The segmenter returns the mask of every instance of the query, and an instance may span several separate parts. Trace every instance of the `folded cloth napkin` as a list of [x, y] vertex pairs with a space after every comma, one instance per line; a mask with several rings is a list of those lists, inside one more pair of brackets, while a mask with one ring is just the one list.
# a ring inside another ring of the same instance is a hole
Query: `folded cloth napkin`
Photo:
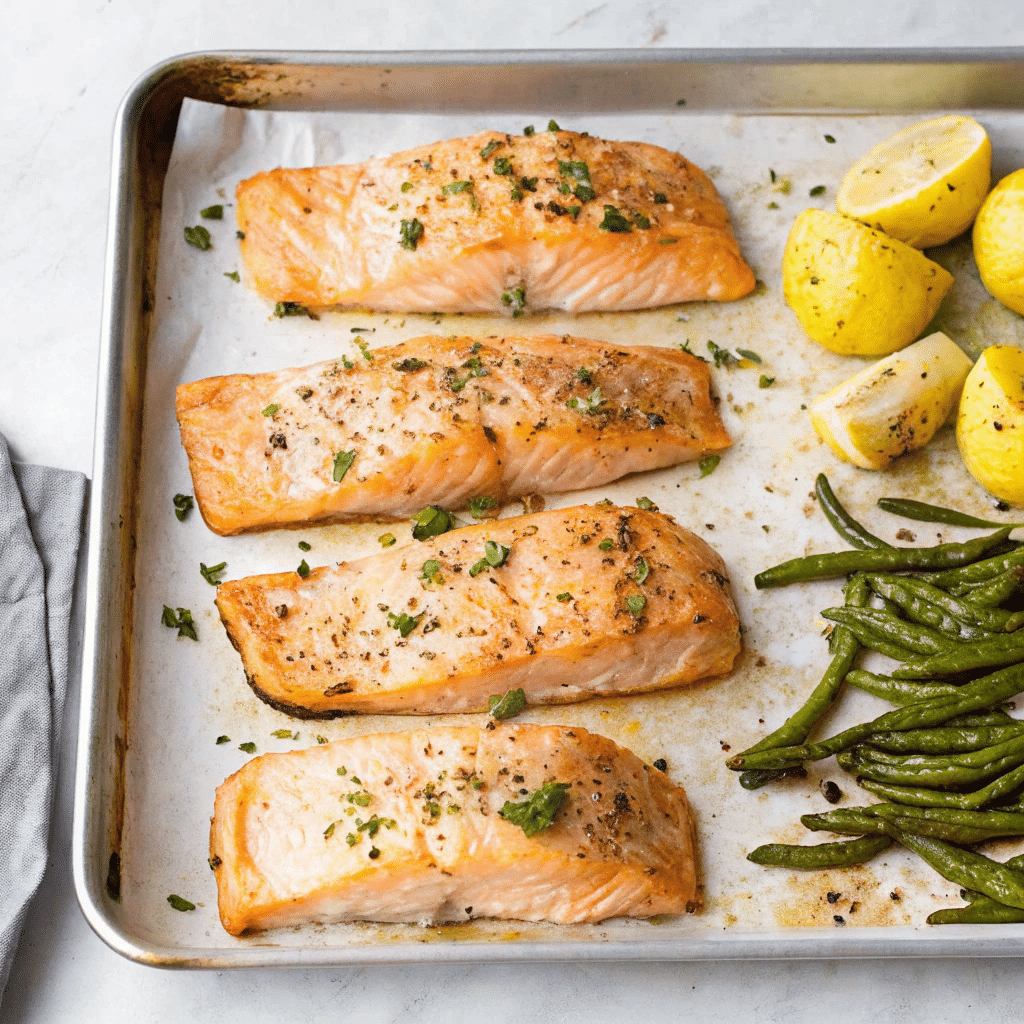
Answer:
[[0, 662], [0, 999], [4, 990], [28, 905], [42, 878], [46, 866], [49, 823], [68, 670], [68, 644], [71, 609], [87, 482], [82, 473], [11, 463], [7, 442], [0, 434], [0, 639], [4, 650]]

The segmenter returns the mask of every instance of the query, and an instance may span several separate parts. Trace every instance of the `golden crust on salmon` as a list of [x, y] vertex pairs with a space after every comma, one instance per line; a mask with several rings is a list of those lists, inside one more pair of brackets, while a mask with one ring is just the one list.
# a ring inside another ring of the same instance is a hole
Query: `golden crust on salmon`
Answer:
[[490, 312], [557, 309], [573, 312], [632, 310], [698, 299], [731, 300], [751, 292], [756, 280], [741, 256], [725, 207], [708, 176], [681, 155], [646, 143], [608, 141], [564, 130], [517, 137], [493, 131], [440, 142], [358, 164], [266, 171], [238, 184], [236, 191], [240, 246], [249, 282], [270, 301], [403, 312]]
[[[697, 897], [693, 826], [684, 789], [613, 741], [577, 727], [498, 724], [497, 728], [447, 727], [357, 737], [305, 750], [264, 755], [249, 762], [218, 788], [210, 838], [210, 861], [216, 873], [220, 918], [233, 936], [276, 927], [358, 920], [431, 923], [486, 917], [562, 923], [594, 922], [617, 916], [643, 917], [695, 910]], [[505, 803], [522, 803], [539, 790], [563, 793], [553, 783], [566, 787], [556, 812], [534, 823], [544, 827], [529, 836]]]
[[355, 357], [269, 373], [216, 377], [181, 385], [177, 390], [177, 414], [200, 511], [211, 530], [224, 535], [279, 526], [375, 517], [406, 517], [428, 505], [463, 508], [470, 498], [486, 496], [500, 502], [516, 496], [598, 487], [625, 474], [664, 467], [724, 449], [731, 443], [710, 394], [710, 373], [702, 361], [676, 349], [614, 345], [567, 336], [486, 339], [422, 337]]
[[215, 599], [229, 637], [240, 654], [249, 683], [260, 697], [284, 712], [301, 717], [330, 717], [351, 713], [429, 713], [486, 711], [489, 697], [522, 687], [528, 704], [570, 703], [594, 696], [652, 691], [728, 673], [740, 649], [739, 624], [722, 559], [702, 540], [659, 512], [607, 505], [578, 507], [491, 521], [331, 567], [314, 568], [305, 579], [293, 571], [221, 583]]

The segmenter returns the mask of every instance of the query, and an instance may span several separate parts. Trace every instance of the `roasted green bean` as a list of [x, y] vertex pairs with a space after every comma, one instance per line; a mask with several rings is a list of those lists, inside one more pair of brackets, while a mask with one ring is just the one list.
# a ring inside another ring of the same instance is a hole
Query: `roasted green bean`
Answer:
[[[939, 754], [978, 750], [1017, 737], [1024, 736], [1024, 722], [1003, 725], [965, 726], [946, 725], [929, 729], [909, 730], [902, 732], [889, 731], [871, 734], [864, 742], [877, 750], [895, 753]], [[851, 673], [847, 678], [852, 684]]]
[[849, 685], [900, 706], [906, 706], [926, 700], [939, 695], [955, 695], [958, 691], [958, 687], [943, 683], [920, 682], [897, 679], [868, 672], [864, 670], [856, 669], [847, 674], [846, 681]]
[[1020, 766], [1006, 773], [982, 788], [969, 792], [948, 792], [919, 787], [891, 785], [864, 778], [858, 778], [858, 785], [886, 801], [924, 807], [951, 808], [974, 810], [983, 808], [1017, 792], [1024, 784], [1024, 766]]
[[865, 646], [872, 646], [867, 638], [872, 634], [890, 644], [923, 655], [934, 655], [957, 650], [955, 642], [930, 627], [898, 619], [884, 611], [870, 608], [852, 608], [840, 607], [826, 609], [821, 613], [824, 618], [843, 624], [854, 632]]
[[1012, 634], [998, 635], [986, 640], [981, 640], [955, 647], [947, 651], [924, 657], [908, 658], [892, 672], [893, 678], [914, 679], [937, 678], [982, 669], [1013, 665], [1024, 661], [1024, 635], [1019, 632]]
[[892, 514], [918, 521], [937, 522], [964, 527], [983, 528], [1024, 526], [1022, 523], [1008, 524], [983, 519], [955, 510], [929, 504], [912, 499], [892, 498], [880, 498], [877, 502], [878, 507]]
[[850, 515], [834, 494], [825, 474], [821, 473], [816, 477], [815, 490], [819, 505], [829, 522], [841, 537], [854, 547], [862, 550], [873, 549], [890, 549], [894, 547], [870, 533]]
[[893, 844], [890, 837], [872, 835], [849, 841], [821, 844], [813, 846], [800, 846], [784, 844], [767, 844], [759, 847], [748, 854], [747, 859], [758, 864], [808, 870], [849, 866], [864, 863]]

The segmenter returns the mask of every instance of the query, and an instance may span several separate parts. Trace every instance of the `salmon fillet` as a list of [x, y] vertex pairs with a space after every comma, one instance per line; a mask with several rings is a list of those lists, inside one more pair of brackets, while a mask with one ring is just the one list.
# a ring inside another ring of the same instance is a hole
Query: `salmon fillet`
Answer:
[[[580, 728], [505, 724], [493, 729], [446, 727], [357, 737], [301, 751], [267, 754], [253, 759], [218, 788], [211, 828], [210, 861], [216, 873], [221, 922], [231, 935], [277, 927], [356, 920], [433, 923], [487, 917], [563, 923], [593, 922], [616, 916], [642, 917], [695, 910], [697, 895], [693, 827], [684, 790], [610, 740]], [[516, 803], [554, 781], [567, 785], [567, 794], [549, 826], [532, 835], [500, 814], [507, 800]]]
[[401, 312], [489, 312], [558, 309], [574, 312], [638, 309], [698, 299], [731, 300], [751, 292], [756, 280], [741, 256], [725, 207], [708, 176], [680, 155], [650, 144], [608, 141], [564, 130], [521, 137], [492, 132], [440, 142], [359, 164], [266, 171], [240, 183], [235, 191], [242, 252], [250, 283], [266, 298], [318, 307], [337, 306]]
[[[269, 373], [216, 377], [181, 385], [177, 390], [177, 414], [199, 508], [210, 529], [224, 535], [279, 526], [386, 516], [408, 516], [430, 504], [459, 509], [474, 497], [506, 498], [595, 487], [624, 475], [680, 463], [726, 447], [731, 443], [710, 395], [710, 371], [701, 361], [681, 351], [642, 346], [619, 347], [569, 336], [485, 339], [423, 337], [347, 359]], [[339, 474], [338, 457], [348, 461]]]
[[607, 505], [578, 507], [486, 522], [332, 567], [314, 568], [305, 579], [293, 571], [221, 583], [215, 602], [253, 690], [272, 706], [298, 717], [332, 717], [349, 713], [427, 713], [487, 711], [488, 697], [521, 687], [529, 704], [569, 703], [594, 696], [651, 691], [728, 673], [740, 649], [739, 625], [722, 559], [706, 543], [662, 513]]

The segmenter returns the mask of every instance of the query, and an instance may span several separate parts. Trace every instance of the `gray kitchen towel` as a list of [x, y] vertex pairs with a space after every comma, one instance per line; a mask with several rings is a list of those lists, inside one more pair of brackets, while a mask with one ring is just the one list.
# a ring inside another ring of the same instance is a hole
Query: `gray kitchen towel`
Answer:
[[67, 686], [69, 625], [87, 482], [82, 473], [11, 463], [7, 442], [0, 434], [0, 717], [0, 1000], [4, 990], [28, 905], [41, 881], [47, 863], [47, 845], [61, 723]]

